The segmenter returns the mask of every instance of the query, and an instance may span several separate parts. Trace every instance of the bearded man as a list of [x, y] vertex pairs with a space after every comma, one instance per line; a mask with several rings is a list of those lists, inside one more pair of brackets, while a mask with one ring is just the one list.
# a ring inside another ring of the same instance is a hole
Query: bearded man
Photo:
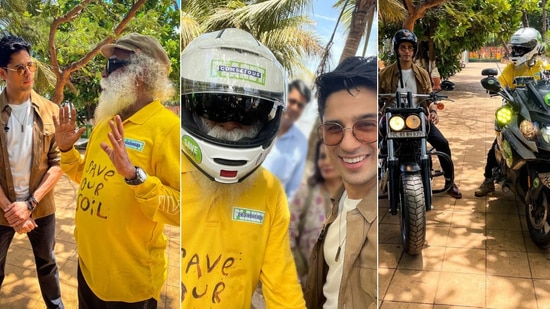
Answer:
[[288, 230], [290, 218], [286, 197], [281, 183], [268, 171], [261, 166], [276, 137], [284, 107], [286, 85], [284, 71], [272, 53], [249, 33], [239, 29], [226, 29], [219, 31], [203, 34], [188, 45], [181, 55], [182, 89], [182, 162], [182, 204], [186, 208], [181, 211], [181, 260], [182, 308], [251, 308], [252, 294], [260, 281], [268, 308], [306, 308], [290, 248]]
[[79, 257], [78, 274], [78, 296], [80, 308], [156, 308], [167, 272], [167, 261], [165, 255], [167, 240], [163, 233], [164, 223], [179, 225], [179, 160], [178, 117], [160, 103], [172, 97], [174, 92], [168, 78], [170, 60], [159, 42], [153, 37], [132, 33], [121, 38], [113, 44], [104, 45], [100, 51], [108, 60], [101, 82], [102, 91], [95, 116], [96, 124], [91, 134], [84, 157], [73, 147], [86, 128], [75, 129], [76, 110], [65, 107], [59, 109], [59, 118], [55, 120], [56, 138], [61, 154], [61, 168], [74, 181], [80, 184], [76, 203], [75, 234]]

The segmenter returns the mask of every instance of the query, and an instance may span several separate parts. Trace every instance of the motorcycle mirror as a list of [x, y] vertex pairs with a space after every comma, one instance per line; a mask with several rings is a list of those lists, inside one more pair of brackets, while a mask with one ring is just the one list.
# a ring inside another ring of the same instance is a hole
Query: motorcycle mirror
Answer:
[[488, 77], [481, 79], [481, 83], [484, 89], [485, 89], [491, 92], [498, 92], [501, 90], [501, 86], [498, 80], [498, 79], [493, 76], [488, 76]]
[[446, 80], [442, 82], [441, 83], [440, 85], [442, 90], [446, 91], [450, 91], [454, 89], [455, 88], [455, 84], [453, 82]]
[[498, 73], [497, 69], [493, 68], [485, 68], [487, 69], [483, 69], [481, 75], [484, 76], [496, 76]]

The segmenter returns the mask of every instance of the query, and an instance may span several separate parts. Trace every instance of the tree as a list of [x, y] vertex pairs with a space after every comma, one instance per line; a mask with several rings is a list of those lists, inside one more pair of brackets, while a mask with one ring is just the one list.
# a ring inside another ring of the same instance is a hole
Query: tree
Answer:
[[40, 68], [37, 72], [37, 80], [49, 78], [51, 83], [35, 83], [35, 89], [58, 103], [69, 99], [88, 119], [92, 116], [100, 89], [99, 82], [105, 62], [103, 57], [97, 56], [101, 46], [112, 41], [128, 32], [137, 32], [157, 37], [167, 52], [173, 64], [170, 77], [175, 86], [179, 84], [179, 33], [175, 30], [179, 23], [179, 8], [172, 0], [148, 1], [121, 0], [105, 2], [101, 1], [82, 1], [68, 0], [48, 1], [34, 0], [27, 2], [27, 7], [21, 12], [12, 12], [21, 25], [9, 24], [4, 30], [24, 37], [33, 44], [33, 57], [40, 63]]
[[[340, 62], [349, 57], [356, 55], [359, 45], [363, 37], [367, 36], [367, 43], [370, 32], [370, 26], [367, 28], [367, 23], [372, 26], [372, 22], [374, 15], [375, 10], [376, 12], [377, 1], [373, 0], [356, 0], [354, 5], [352, 7], [353, 9], [351, 19], [349, 22], [349, 30], [345, 45], [339, 62]], [[340, 4], [343, 1], [339, 1]]]
[[403, 28], [413, 31], [414, 27], [416, 21], [424, 16], [427, 10], [431, 8], [436, 7], [448, 0], [425, 0], [419, 1], [415, 5], [412, 0], [404, 0], [404, 4], [405, 8], [408, 12], [408, 15], [403, 24]]
[[[438, 6], [425, 11], [423, 17], [416, 20], [413, 30], [419, 39], [419, 52], [416, 58], [428, 69], [430, 60], [437, 60], [437, 67], [441, 77], [445, 79], [453, 75], [461, 69], [458, 58], [459, 54], [465, 50], [476, 50], [483, 46], [488, 40], [497, 38], [499, 41], [508, 42], [511, 35], [521, 23], [521, 10], [525, 8], [530, 13], [533, 9], [533, 0], [490, 0], [486, 1], [475, 0], [452, 1], [448, 0]], [[391, 23], [379, 28], [379, 39], [389, 39], [403, 25], [396, 23]], [[385, 53], [382, 57], [386, 60], [391, 58], [390, 53]]]
[[323, 50], [316, 34], [312, 31], [305, 28], [305, 26], [312, 23], [306, 16], [302, 15], [310, 0], [258, 0], [254, 1], [238, 0], [215, 0], [211, 1], [193, 0], [187, 0], [182, 3], [182, 47], [186, 46], [192, 39], [202, 33], [220, 30], [226, 28], [238, 28], [249, 32], [270, 49], [281, 64], [292, 75], [299, 71], [308, 71], [302, 61], [304, 57], [319, 56]]

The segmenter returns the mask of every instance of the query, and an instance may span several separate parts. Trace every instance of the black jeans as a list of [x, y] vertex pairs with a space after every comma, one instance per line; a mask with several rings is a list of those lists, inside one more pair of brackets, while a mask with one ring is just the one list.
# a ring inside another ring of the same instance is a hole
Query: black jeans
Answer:
[[[47, 308], [64, 308], [61, 298], [58, 269], [54, 253], [55, 241], [55, 215], [54, 214], [35, 220], [38, 227], [27, 233], [27, 236], [32, 246], [41, 293]], [[0, 225], [0, 287], [5, 277], [5, 266], [8, 248], [14, 236], [15, 231], [12, 227]]]
[[157, 309], [157, 301], [153, 298], [144, 301], [133, 303], [129, 303], [118, 301], [104, 301], [97, 297], [89, 287], [84, 278], [79, 267], [77, 271], [78, 289], [78, 293], [79, 309]]
[[487, 157], [487, 159], [485, 167], [484, 177], [487, 178], [492, 178], [493, 176], [493, 169], [498, 167], [499, 165], [496, 159], [495, 154], [495, 153], [497, 142], [496, 137], [491, 147], [488, 152]]
[[[430, 123], [430, 130], [428, 136], [428, 142], [438, 151], [442, 152], [446, 154], [451, 158], [451, 152], [448, 141], [438, 129], [434, 123]], [[446, 179], [450, 179], [453, 173], [453, 167], [452, 163], [447, 161], [444, 157], [438, 155], [440, 163]]]

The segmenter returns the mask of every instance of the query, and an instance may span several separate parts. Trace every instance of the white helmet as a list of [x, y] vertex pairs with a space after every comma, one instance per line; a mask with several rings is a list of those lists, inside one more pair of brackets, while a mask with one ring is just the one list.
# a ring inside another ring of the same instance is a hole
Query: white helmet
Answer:
[[[197, 168], [210, 179], [223, 183], [233, 183], [241, 181], [251, 174], [261, 165], [272, 146], [279, 128], [280, 118], [285, 105], [287, 87], [285, 71], [270, 50], [258, 41], [248, 32], [237, 29], [226, 29], [204, 34], [192, 41], [181, 53], [181, 127], [182, 151]], [[260, 128], [258, 134], [254, 137], [231, 141], [214, 138], [206, 133], [201, 118], [219, 123], [236, 122], [245, 125], [254, 125]]]
[[535, 57], [542, 54], [544, 50], [544, 46], [542, 44], [542, 37], [540, 33], [536, 29], [532, 28], [521, 28], [514, 33], [511, 38], [510, 42], [510, 46], [512, 50], [511, 55], [511, 59], [513, 63], [517, 66], [522, 64], [529, 61], [529, 65], [533, 65]]

